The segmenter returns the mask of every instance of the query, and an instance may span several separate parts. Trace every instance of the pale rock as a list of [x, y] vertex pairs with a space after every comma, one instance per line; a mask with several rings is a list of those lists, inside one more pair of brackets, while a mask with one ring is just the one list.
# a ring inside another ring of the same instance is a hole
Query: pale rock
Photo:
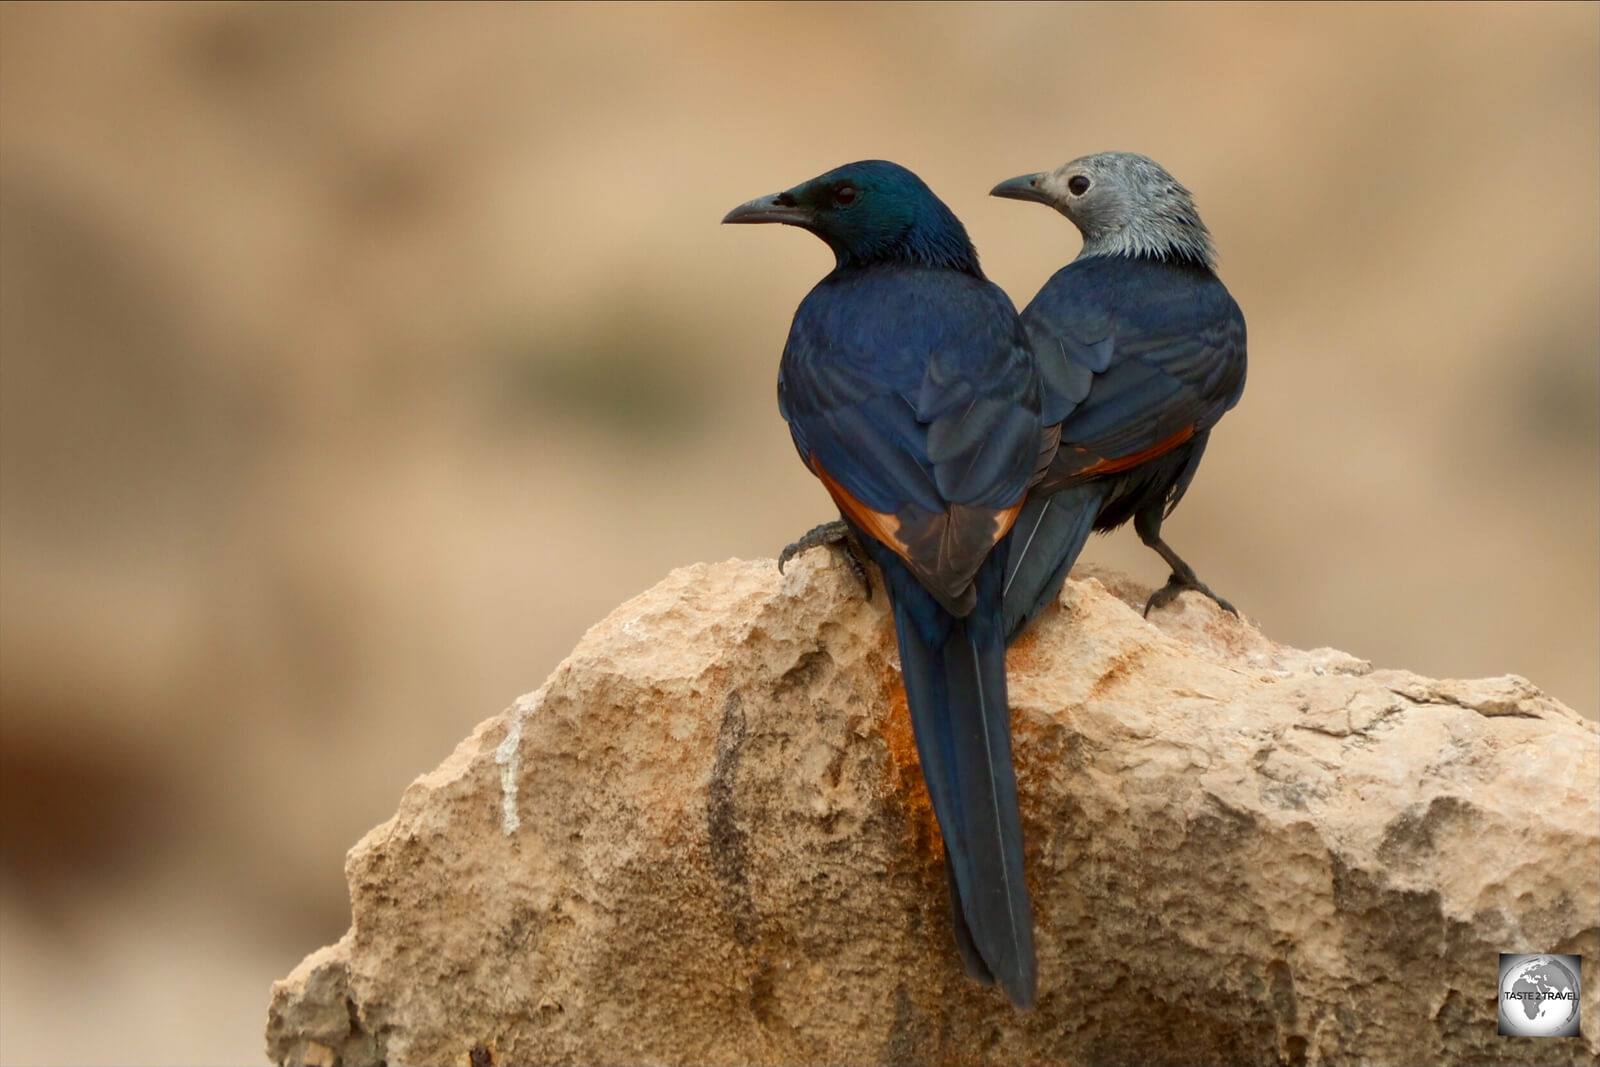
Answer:
[[[915, 759], [882, 586], [870, 601], [825, 552], [808, 553], [780, 576], [769, 560], [682, 568], [596, 625], [539, 690], [479, 726], [439, 768], [407, 788], [395, 817], [360, 840], [346, 860], [354, 923], [340, 943], [312, 954], [272, 991], [268, 1054], [288, 1063], [1594, 1063], [1600, 939], [1600, 754], [1595, 727], [1518, 677], [1450, 682], [1372, 666], [1338, 651], [1287, 649], [1192, 594], [1146, 620], [1134, 609], [1145, 592], [1115, 574], [1074, 580], [1009, 657], [1017, 765], [1039, 949], [1039, 1007], [1024, 1014], [964, 976], [951, 937], [939, 840]], [[1585, 1037], [1540, 1040], [1496, 1036], [1498, 952], [1582, 953]]]

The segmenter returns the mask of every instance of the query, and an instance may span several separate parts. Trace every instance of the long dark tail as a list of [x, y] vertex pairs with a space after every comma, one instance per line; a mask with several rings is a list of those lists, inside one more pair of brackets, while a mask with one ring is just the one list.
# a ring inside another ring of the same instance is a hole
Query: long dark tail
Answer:
[[1086, 542], [1106, 493], [1102, 486], [1092, 483], [1064, 489], [1052, 495], [1029, 498], [1011, 529], [1003, 590], [1005, 643], [1012, 643], [1042, 610], [1057, 597], [1072, 566]]
[[927, 787], [944, 840], [958, 945], [968, 972], [981, 981], [998, 983], [1017, 1007], [1030, 1008], [1036, 999], [1037, 971], [1030, 906], [1023, 873], [1023, 841], [1012, 758], [1000, 602], [1003, 555], [997, 551], [978, 573], [978, 604], [967, 618], [952, 617], [895, 562], [896, 576], [890, 579], [903, 673], [916, 742]]

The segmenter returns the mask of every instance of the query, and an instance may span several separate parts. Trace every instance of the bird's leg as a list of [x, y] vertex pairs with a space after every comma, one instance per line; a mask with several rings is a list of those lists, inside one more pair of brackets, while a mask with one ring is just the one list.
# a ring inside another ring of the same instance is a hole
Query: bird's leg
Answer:
[[836, 520], [817, 525], [781, 551], [778, 558], [778, 568], [781, 574], [786, 563], [797, 554], [817, 546], [827, 546], [835, 550], [844, 560], [848, 568], [861, 584], [869, 601], [872, 594], [872, 586], [863, 557], [863, 553], [852, 530], [843, 520]]
[[1186, 590], [1196, 591], [1211, 599], [1227, 612], [1236, 616], [1239, 614], [1233, 605], [1210, 590], [1208, 586], [1199, 580], [1194, 571], [1160, 536], [1161, 512], [1155, 509], [1135, 515], [1135, 528], [1142, 542], [1162, 556], [1172, 570], [1166, 584], [1148, 598], [1144, 611], [1145, 617], [1154, 609], [1165, 606]]

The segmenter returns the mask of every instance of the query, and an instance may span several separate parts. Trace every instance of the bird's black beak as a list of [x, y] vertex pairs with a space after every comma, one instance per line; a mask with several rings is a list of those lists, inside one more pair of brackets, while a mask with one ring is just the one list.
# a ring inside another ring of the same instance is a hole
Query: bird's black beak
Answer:
[[803, 225], [811, 220], [809, 212], [797, 205], [789, 192], [783, 192], [754, 199], [733, 209], [721, 221], [726, 224], [784, 223], [794, 225]]
[[1047, 176], [1047, 171], [1015, 177], [1001, 183], [992, 189], [990, 195], [995, 197], [1052, 204], [1052, 198], [1038, 187], [1038, 182]]

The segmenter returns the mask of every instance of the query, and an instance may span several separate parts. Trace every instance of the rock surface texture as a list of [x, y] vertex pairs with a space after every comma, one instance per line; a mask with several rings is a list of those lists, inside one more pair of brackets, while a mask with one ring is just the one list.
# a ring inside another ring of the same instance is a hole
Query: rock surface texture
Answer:
[[[1010, 655], [1011, 700], [1040, 964], [1040, 1006], [1025, 1015], [964, 976], [951, 938], [940, 846], [918, 770], [882, 587], [870, 601], [827, 553], [812, 552], [779, 575], [770, 560], [686, 567], [598, 623], [542, 687], [475, 730], [439, 768], [409, 786], [394, 818], [370, 832], [347, 856], [353, 928], [273, 987], [267, 1038], [270, 1058], [285, 1063], [1594, 1063], [1600, 1030], [1600, 748], [1595, 727], [1518, 677], [1446, 682], [1371, 666], [1339, 651], [1284, 648], [1195, 595], [1145, 621], [1133, 607], [1144, 593], [1113, 574], [1075, 580]], [[1543, 1039], [1497, 1037], [1498, 953], [1582, 953], [1584, 1037]]]

